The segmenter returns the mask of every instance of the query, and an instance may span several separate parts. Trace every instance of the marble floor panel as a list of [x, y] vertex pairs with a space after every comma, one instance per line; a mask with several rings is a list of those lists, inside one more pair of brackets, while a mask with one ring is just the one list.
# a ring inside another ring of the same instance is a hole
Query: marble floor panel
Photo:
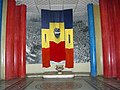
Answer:
[[98, 77], [94, 78], [90, 77], [76, 77], [69, 79], [71, 78], [67, 79], [61, 79], [63, 78], [59, 79], [58, 78], [50, 79], [45, 79], [37, 77], [35, 78], [31, 78], [17, 79], [6, 81], [0, 81], [0, 90], [120, 90], [120, 81], [115, 79], [106, 79], [102, 77]]
[[77, 79], [79, 80], [75, 79], [45, 79], [40, 82], [38, 81], [35, 81], [28, 86], [25, 90], [96, 90], [92, 87], [86, 82], [82, 79]]

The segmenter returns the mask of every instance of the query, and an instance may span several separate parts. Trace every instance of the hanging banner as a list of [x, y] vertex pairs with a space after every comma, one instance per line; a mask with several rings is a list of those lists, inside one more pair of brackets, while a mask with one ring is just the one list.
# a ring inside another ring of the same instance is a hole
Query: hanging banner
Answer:
[[68, 9], [70, 10], [43, 10], [41, 11], [42, 17], [41, 15], [42, 19], [42, 61], [43, 67], [50, 67], [50, 61], [60, 62], [64, 60], [66, 61], [66, 67], [69, 68], [73, 68], [74, 61], [73, 58], [73, 22], [72, 9]]

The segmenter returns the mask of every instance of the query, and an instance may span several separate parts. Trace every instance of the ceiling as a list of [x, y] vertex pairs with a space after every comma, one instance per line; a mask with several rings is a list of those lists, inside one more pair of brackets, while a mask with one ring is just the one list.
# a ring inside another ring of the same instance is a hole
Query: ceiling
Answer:
[[87, 4], [90, 3], [97, 4], [97, 5], [99, 4], [99, 0], [16, 0], [17, 2], [17, 4], [26, 4], [27, 6], [27, 13], [28, 17], [41, 16], [41, 9], [45, 9], [56, 10], [71, 9], [73, 9], [73, 14], [75, 22], [78, 18], [78, 17], [86, 15], [84, 14], [87, 13]]

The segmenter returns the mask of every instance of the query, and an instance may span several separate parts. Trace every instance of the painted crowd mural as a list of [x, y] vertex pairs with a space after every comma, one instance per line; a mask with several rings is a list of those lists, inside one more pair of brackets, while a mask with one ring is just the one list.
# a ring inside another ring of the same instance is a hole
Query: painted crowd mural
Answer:
[[[36, 15], [29, 15], [28, 13], [27, 18], [27, 26], [26, 43], [26, 60], [27, 64], [41, 64], [42, 62], [42, 52], [41, 35], [41, 20], [38, 15], [34, 16]], [[75, 20], [73, 24], [74, 34], [73, 32], [74, 36], [74, 62], [77, 63], [86, 63], [90, 61], [89, 46], [89, 35], [88, 28], [87, 13], [84, 14], [86, 15], [81, 16], [79, 20], [78, 18], [75, 23]]]
[[41, 53], [42, 55], [41, 48], [41, 35], [40, 28], [41, 30], [40, 23], [40, 19], [36, 17], [27, 18], [27, 26], [26, 41], [26, 60], [27, 64], [32, 64], [41, 63]]
[[85, 21], [81, 20], [80, 21], [74, 22], [74, 59], [76, 63], [86, 63], [90, 61], [89, 46], [89, 36], [88, 27], [85, 23]]

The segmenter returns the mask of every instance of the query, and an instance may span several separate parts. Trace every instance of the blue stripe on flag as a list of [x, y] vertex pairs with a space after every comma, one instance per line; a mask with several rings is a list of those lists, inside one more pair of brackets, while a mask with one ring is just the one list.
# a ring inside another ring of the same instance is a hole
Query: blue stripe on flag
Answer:
[[73, 16], [72, 9], [62, 10], [46, 10], [42, 9], [41, 11], [41, 15], [42, 27], [43, 28], [49, 29], [49, 23], [52, 22], [64, 22], [65, 24], [65, 29], [68, 29], [73, 28]]

